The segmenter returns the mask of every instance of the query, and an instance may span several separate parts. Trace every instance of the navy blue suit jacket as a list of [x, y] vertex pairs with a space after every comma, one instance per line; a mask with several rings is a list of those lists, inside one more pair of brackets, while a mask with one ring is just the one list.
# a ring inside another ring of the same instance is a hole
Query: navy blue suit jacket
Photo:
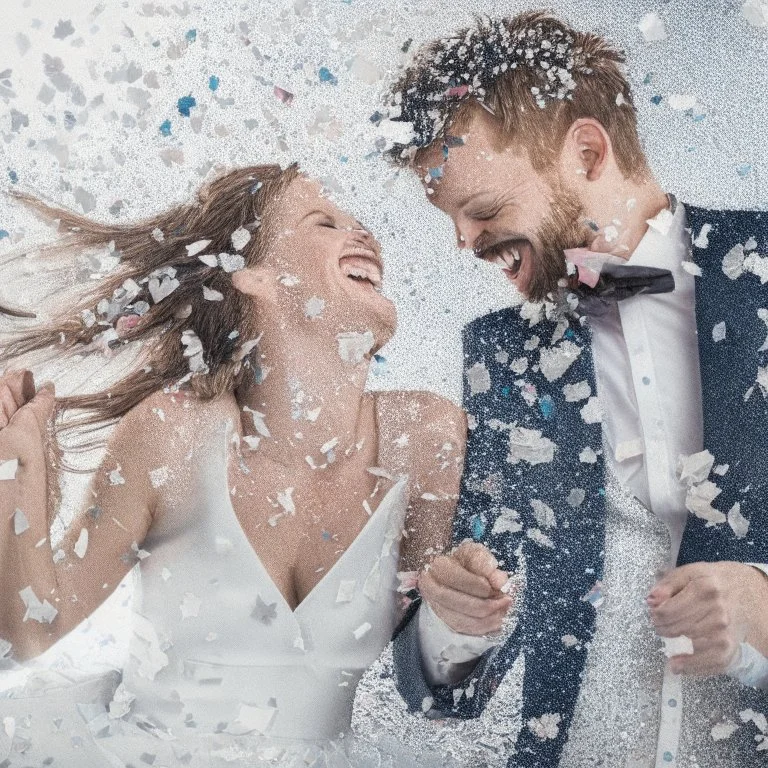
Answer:
[[[525, 551], [527, 586], [516, 631], [503, 646], [486, 654], [469, 679], [459, 686], [428, 688], [421, 672], [414, 622], [405, 622], [395, 641], [395, 668], [399, 688], [413, 710], [420, 710], [424, 696], [432, 696], [434, 711], [461, 717], [477, 717], [519, 652], [525, 653], [522, 728], [510, 766], [557, 766], [576, 702], [588, 644], [594, 629], [595, 611], [586, 596], [601, 577], [605, 518], [603, 456], [592, 464], [581, 462], [578, 455], [587, 446], [598, 452], [602, 446], [601, 423], [586, 423], [581, 413], [586, 401], [567, 402], [562, 386], [587, 380], [594, 396], [596, 389], [589, 328], [574, 319], [552, 345], [569, 351], [576, 359], [563, 375], [550, 383], [539, 368], [540, 354], [551, 342], [557, 323], [544, 319], [531, 328], [515, 308], [486, 315], [466, 326], [464, 334], [465, 370], [479, 363], [488, 369], [491, 387], [474, 395], [465, 381], [465, 408], [477, 427], [470, 430], [461, 496], [454, 528], [455, 540], [470, 538], [484, 542], [510, 571], [515, 567], [518, 545]], [[685, 206], [694, 240], [692, 257], [703, 273], [696, 280], [696, 312], [703, 393], [704, 447], [730, 468], [724, 476], [710, 476], [722, 490], [714, 505], [726, 513], [737, 500], [750, 525], [746, 537], [737, 538], [728, 523], [707, 527], [703, 520], [689, 514], [677, 565], [701, 561], [768, 562], [768, 371], [758, 384], [758, 373], [768, 365], [767, 326], [757, 309], [768, 307], [768, 287], [748, 270], [734, 280], [725, 274], [722, 261], [728, 252], [737, 262], [744, 246], [768, 255], [768, 213], [749, 211], [712, 211]], [[509, 432], [498, 428], [499, 422], [537, 431], [556, 445], [551, 462], [508, 464]], [[556, 512], [557, 527], [545, 531], [554, 546], [542, 545], [531, 503], [540, 498]], [[562, 716], [558, 738], [540, 740], [525, 724], [528, 719], [556, 712]], [[519, 511], [521, 530], [493, 533], [493, 524], [503, 506]], [[749, 688], [753, 709], [765, 712], [768, 695]], [[520, 378], [511, 372], [508, 361], [527, 356], [528, 368]], [[727, 338], [715, 342], [712, 327], [724, 320]], [[535, 386], [535, 396], [524, 399], [517, 379]], [[579, 644], [567, 648], [560, 639], [565, 635], [575, 635]], [[523, 345], [535, 334], [541, 343], [530, 352]], [[754, 753], [754, 742], [743, 747]]]

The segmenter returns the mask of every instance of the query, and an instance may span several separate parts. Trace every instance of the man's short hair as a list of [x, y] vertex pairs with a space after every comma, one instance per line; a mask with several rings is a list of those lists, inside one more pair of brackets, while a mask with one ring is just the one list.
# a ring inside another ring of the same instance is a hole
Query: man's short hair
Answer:
[[405, 143], [396, 143], [384, 153], [398, 166], [410, 166], [417, 162], [419, 151], [440, 142], [449, 148], [479, 102], [501, 122], [503, 143], [518, 141], [527, 149], [534, 167], [541, 172], [552, 166], [568, 129], [576, 119], [590, 117], [600, 122], [609, 135], [618, 166], [626, 177], [641, 177], [648, 167], [637, 133], [636, 112], [624, 71], [625, 55], [597, 34], [579, 31], [545, 11], [532, 11], [501, 19], [477, 18], [474, 25], [422, 46], [411, 65], [391, 87], [388, 99], [391, 119], [413, 124], [413, 137]]

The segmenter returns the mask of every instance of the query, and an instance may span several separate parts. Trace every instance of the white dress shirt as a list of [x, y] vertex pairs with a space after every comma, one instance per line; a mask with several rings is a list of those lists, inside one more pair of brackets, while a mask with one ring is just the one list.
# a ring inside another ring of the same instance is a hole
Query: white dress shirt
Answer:
[[[603, 435], [609, 461], [621, 483], [669, 527], [671, 542], [668, 565], [674, 568], [687, 518], [686, 487], [678, 478], [678, 459], [703, 451], [703, 415], [695, 307], [695, 266], [691, 261], [691, 244], [684, 207], [671, 198], [672, 210], [666, 208], [648, 222], [648, 229], [627, 264], [669, 269], [675, 278], [675, 291], [662, 294], [642, 294], [617, 303], [603, 316], [590, 318], [593, 335], [593, 352], [598, 390], [603, 416]], [[429, 682], [454, 683], [463, 678], [470, 661], [499, 641], [455, 633], [427, 606], [419, 610], [419, 632], [424, 673]], [[747, 684], [768, 688], [768, 660], [745, 642], [729, 673]], [[679, 678], [668, 671], [665, 676], [665, 694], [679, 689]], [[660, 742], [677, 739], [673, 728], [662, 720]], [[768, 565], [754, 564], [768, 575]]]

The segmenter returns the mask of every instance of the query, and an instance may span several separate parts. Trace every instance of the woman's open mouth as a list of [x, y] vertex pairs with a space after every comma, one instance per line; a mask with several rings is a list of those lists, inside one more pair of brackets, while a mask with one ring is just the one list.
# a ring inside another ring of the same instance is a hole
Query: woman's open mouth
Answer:
[[342, 273], [346, 278], [363, 286], [368, 290], [372, 289], [377, 292], [382, 292], [382, 266], [380, 257], [372, 250], [364, 248], [352, 248], [345, 251], [338, 262]]

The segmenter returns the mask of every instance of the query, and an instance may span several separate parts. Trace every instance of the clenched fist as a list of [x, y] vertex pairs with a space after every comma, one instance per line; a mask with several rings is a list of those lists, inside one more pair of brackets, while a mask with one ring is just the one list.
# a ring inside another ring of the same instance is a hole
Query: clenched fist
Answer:
[[498, 561], [484, 545], [466, 540], [450, 553], [436, 558], [419, 573], [418, 590], [440, 619], [458, 633], [480, 636], [499, 632], [506, 615], [515, 602], [513, 596], [502, 591], [508, 581], [508, 573], [498, 568]]

